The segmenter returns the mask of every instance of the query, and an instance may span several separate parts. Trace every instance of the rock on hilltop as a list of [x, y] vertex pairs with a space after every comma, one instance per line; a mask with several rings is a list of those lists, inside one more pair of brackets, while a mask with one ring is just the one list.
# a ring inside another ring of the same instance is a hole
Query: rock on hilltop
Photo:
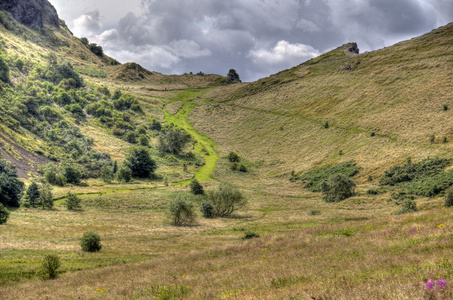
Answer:
[[0, 3], [0, 10], [4, 10], [8, 12], [19, 22], [29, 27], [33, 28], [37, 26], [43, 29], [44, 23], [48, 23], [58, 28], [59, 24], [59, 18], [56, 9], [46, 0], [2, 0]]

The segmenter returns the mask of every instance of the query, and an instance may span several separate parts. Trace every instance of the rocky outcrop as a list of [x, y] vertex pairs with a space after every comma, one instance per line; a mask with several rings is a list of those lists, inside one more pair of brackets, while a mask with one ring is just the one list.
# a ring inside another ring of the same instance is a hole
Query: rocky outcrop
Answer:
[[56, 9], [46, 0], [0, 0], [0, 10], [4, 10], [8, 12], [13, 16], [15, 20], [29, 27], [33, 28], [37, 26], [43, 28], [45, 22], [56, 27], [59, 27], [59, 18]]
[[349, 44], [350, 48], [349, 46], [348, 51], [355, 54], [359, 54], [359, 49], [356, 43], [351, 43]]

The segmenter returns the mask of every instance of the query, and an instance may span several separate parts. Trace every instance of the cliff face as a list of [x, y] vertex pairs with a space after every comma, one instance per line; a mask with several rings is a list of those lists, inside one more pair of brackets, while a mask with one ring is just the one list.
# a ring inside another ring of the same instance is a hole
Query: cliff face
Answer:
[[53, 6], [46, 0], [2, 0], [0, 3], [0, 10], [4, 10], [8, 12], [19, 22], [29, 27], [34, 27], [38, 26], [41, 28], [43, 28], [45, 22], [56, 27], [60, 26], [59, 25], [59, 18], [57, 12]]

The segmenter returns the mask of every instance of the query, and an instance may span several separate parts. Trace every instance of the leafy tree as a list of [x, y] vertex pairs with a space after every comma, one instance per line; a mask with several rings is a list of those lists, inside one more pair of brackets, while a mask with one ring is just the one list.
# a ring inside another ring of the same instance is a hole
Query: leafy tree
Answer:
[[132, 172], [130, 168], [124, 165], [120, 167], [119, 168], [116, 174], [117, 180], [120, 182], [130, 182], [132, 178]]
[[90, 46], [89, 47], [90, 51], [94, 53], [95, 55], [100, 56], [102, 57], [103, 55], [103, 50], [102, 46], [95, 44], [97, 43], [92, 43], [88, 45]]
[[68, 210], [76, 210], [81, 209], [81, 199], [75, 195], [70, 192], [68, 192], [67, 198], [65, 202], [65, 205]]
[[203, 202], [201, 203], [200, 212], [202, 213], [203, 217], [208, 218], [212, 218], [215, 216], [214, 212], [214, 208], [212, 204], [208, 202]]
[[85, 232], [82, 237], [80, 243], [82, 250], [86, 252], [97, 252], [101, 250], [102, 248], [100, 235], [94, 232]]
[[137, 143], [137, 137], [135, 133], [136, 132], [130, 131], [126, 133], [124, 137], [124, 140], [128, 142], [133, 144]]
[[0, 159], [0, 203], [5, 205], [19, 207], [19, 201], [21, 197], [24, 185], [23, 182], [18, 179], [16, 171], [13, 165], [8, 161]]
[[185, 199], [181, 198], [178, 198], [170, 202], [169, 207], [169, 214], [171, 222], [174, 226], [178, 226], [191, 225], [195, 222], [196, 216], [193, 203], [192, 203]]
[[38, 184], [34, 181], [32, 181], [26, 192], [30, 202], [30, 205], [35, 206], [35, 202], [39, 197], [40, 195], [39, 188]]
[[41, 271], [43, 279], [54, 279], [58, 277], [57, 269], [61, 266], [60, 257], [59, 259], [58, 255], [51, 254], [46, 256], [45, 257], [42, 263], [42, 267]]
[[10, 83], [9, 70], [10, 72], [9, 67], [5, 60], [1, 55], [0, 58], [0, 81], [2, 81], [5, 83]]
[[0, 204], [0, 225], [2, 224], [6, 224], [7, 221], [9, 217], [10, 213], [8, 209], [1, 203]]
[[83, 44], [86, 46], [88, 46], [89, 42], [89, 41], [86, 37], [82, 37], [81, 39], [80, 37], [80, 40], [82, 43]]
[[79, 185], [81, 182], [82, 174], [80, 170], [76, 165], [68, 163], [64, 163], [62, 167], [62, 175], [64, 175], [67, 180], [68, 183], [73, 183], [71, 184]]
[[225, 184], [221, 184], [217, 190], [208, 191], [207, 196], [209, 203], [211, 203], [213, 207], [214, 215], [217, 216], [222, 217], [231, 215], [233, 212], [243, 207], [247, 202], [241, 193], [236, 187], [229, 185]]
[[143, 134], [139, 136], [138, 141], [141, 146], [149, 147], [150, 143], [149, 145], [149, 139], [145, 134], [144, 136]]
[[191, 136], [184, 131], [179, 129], [173, 128], [169, 128], [163, 132], [159, 138], [158, 149], [162, 152], [170, 153], [176, 155], [180, 154], [186, 145], [190, 140]]
[[118, 87], [116, 90], [115, 88], [112, 98], [112, 100], [116, 100], [120, 98], [122, 95], [122, 93], [120, 89]]
[[49, 184], [45, 183], [46, 184], [43, 184], [41, 188], [40, 195], [39, 199], [42, 205], [42, 208], [45, 209], [45, 208], [52, 209], [54, 205], [53, 201], [52, 188]]
[[230, 83], [241, 82], [241, 81], [238, 74], [237, 73], [235, 69], [230, 69], [227, 75], [227, 82]]
[[402, 214], [413, 212], [414, 212], [418, 211], [415, 200], [407, 199], [403, 202], [401, 210], [398, 211], [393, 214], [397, 215]]
[[114, 175], [113, 168], [107, 165], [105, 165], [101, 168], [100, 172], [100, 176], [102, 180], [106, 183], [111, 183], [113, 180], [114, 179]]
[[155, 171], [157, 167], [155, 162], [152, 158], [147, 148], [142, 146], [136, 146], [131, 148], [126, 156], [125, 164], [132, 172], [132, 177], [148, 178]]
[[346, 176], [342, 174], [337, 174], [330, 177], [328, 182], [324, 181], [321, 185], [321, 190], [324, 195], [324, 200], [327, 202], [338, 202], [343, 200], [354, 195], [355, 191], [354, 192], [356, 184], [350, 179]]
[[118, 162], [115, 160], [114, 159], [113, 166], [113, 174], [116, 174], [118, 170]]
[[162, 127], [161, 123], [155, 119], [153, 119], [150, 126], [150, 129], [156, 131], [161, 131]]
[[204, 190], [202, 185], [200, 184], [198, 180], [194, 178], [190, 183], [190, 187], [191, 191], [194, 195], [202, 195], [204, 194]]

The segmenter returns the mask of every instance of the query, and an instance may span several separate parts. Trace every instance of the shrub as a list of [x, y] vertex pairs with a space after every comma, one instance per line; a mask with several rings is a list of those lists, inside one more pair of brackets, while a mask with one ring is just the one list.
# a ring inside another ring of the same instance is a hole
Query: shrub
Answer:
[[116, 174], [116, 177], [119, 182], [130, 182], [132, 178], [132, 171], [126, 166], [120, 166]]
[[169, 128], [160, 135], [158, 143], [158, 147], [159, 151], [176, 155], [180, 154], [192, 137], [184, 131], [174, 128]]
[[26, 193], [28, 197], [29, 202], [31, 206], [35, 206], [35, 202], [39, 197], [40, 195], [39, 188], [38, 184], [34, 181], [32, 181], [27, 190]]
[[324, 195], [324, 200], [327, 202], [338, 202], [343, 200], [354, 195], [354, 191], [356, 184], [350, 179], [346, 176], [342, 174], [338, 174], [330, 177], [328, 182], [324, 181], [321, 185], [321, 190]]
[[76, 210], [81, 209], [81, 199], [75, 195], [74, 195], [70, 192], [68, 192], [68, 195], [66, 201], [65, 200], [65, 205], [68, 210]]
[[176, 226], [180, 226], [191, 225], [195, 222], [196, 217], [193, 203], [192, 203], [187, 200], [180, 198], [178, 198], [170, 202], [169, 207], [169, 216], [171, 220], [172, 225]]
[[56, 254], [46, 255], [42, 263], [41, 272], [42, 278], [45, 279], [54, 279], [58, 277], [57, 269], [61, 266], [60, 258]]
[[212, 218], [216, 215], [214, 215], [214, 210], [213, 205], [207, 202], [203, 202], [201, 203], [200, 212], [202, 213], [203, 217], [208, 218]]
[[308, 214], [311, 215], [320, 215], [321, 213], [321, 211], [319, 210], [309, 210]]
[[240, 78], [235, 69], [230, 69], [227, 75], [227, 83], [230, 83], [241, 82]]
[[230, 167], [231, 170], [234, 171], [238, 170], [239, 164], [236, 162], [235, 162], [231, 164]]
[[248, 172], [248, 168], [243, 164], [240, 164], [239, 167], [239, 171], [242, 172]]
[[80, 243], [82, 250], [82, 251], [89, 252], [97, 252], [101, 250], [102, 248], [100, 235], [94, 232], [85, 232], [82, 237]]
[[155, 119], [153, 119], [150, 126], [150, 129], [156, 131], [161, 131], [162, 127], [162, 126], [159, 121], [158, 121]]
[[370, 137], [374, 137], [375, 136], [375, 132], [374, 131], [370, 133]]
[[332, 176], [336, 174], [342, 174], [348, 177], [352, 177], [359, 172], [360, 168], [356, 166], [355, 162], [350, 161], [339, 165], [334, 166], [330, 166], [311, 172], [305, 173], [297, 178], [304, 181], [307, 181], [305, 187], [314, 192], [321, 192], [321, 183], [328, 180]]
[[413, 200], [407, 199], [403, 202], [401, 210], [398, 211], [394, 213], [396, 215], [408, 213], [418, 211], [417, 207], [416, 206], [416, 202]]
[[110, 183], [113, 181], [114, 177], [114, 172], [113, 168], [107, 165], [105, 165], [101, 167], [100, 174], [100, 178], [106, 183]]
[[443, 104], [443, 110], [446, 111], [448, 110], [448, 104]]
[[243, 240], [249, 239], [256, 238], [260, 237], [259, 234], [252, 232], [247, 231], [246, 233], [245, 231], [245, 235], [242, 237], [242, 241]]
[[14, 166], [8, 161], [0, 159], [0, 203], [6, 205], [18, 207], [20, 198], [21, 198], [24, 184], [17, 178], [17, 174]]
[[194, 195], [200, 195], [204, 194], [204, 190], [202, 185], [198, 182], [198, 180], [194, 178], [190, 183], [190, 187], [191, 191]]
[[240, 160], [240, 158], [238, 154], [234, 152], [230, 152], [228, 155], [228, 160], [233, 163], [235, 162], [239, 162]]
[[40, 190], [40, 195], [39, 199], [43, 209], [47, 208], [52, 209], [54, 205], [53, 201], [52, 188], [49, 184], [45, 183], [47, 184], [42, 185], [41, 192]]
[[10, 72], [8, 64], [6, 62], [3, 57], [0, 56], [0, 81], [2, 81], [5, 83], [10, 83], [9, 70]]
[[207, 193], [208, 201], [212, 204], [214, 211], [214, 215], [217, 216], [222, 217], [231, 215], [233, 212], [239, 209], [244, 206], [247, 202], [241, 193], [236, 187], [229, 185], [225, 184], [221, 184], [217, 190], [209, 191]]
[[82, 176], [82, 174], [80, 170], [77, 166], [72, 164], [67, 163], [62, 165], [62, 176], [63, 174], [66, 178], [68, 183], [70, 183], [78, 185], [80, 184]]
[[130, 131], [126, 133], [124, 137], [124, 140], [129, 143], [136, 144], [137, 142], [137, 137], [135, 133], [136, 132]]
[[157, 167], [155, 162], [152, 158], [147, 148], [142, 146], [137, 146], [130, 149], [126, 157], [125, 165], [132, 171], [132, 177], [148, 178], [155, 171]]
[[139, 136], [138, 141], [138, 142], [141, 146], [148, 147], [150, 146], [149, 139], [147, 136], [142, 134], [142, 135]]
[[449, 207], [453, 206], [453, 187], [451, 187], [446, 191], [445, 202], [445, 207]]
[[327, 129], [329, 128], [329, 124], [327, 120], [324, 125], [324, 128]]
[[9, 217], [10, 213], [8, 209], [1, 203], [0, 204], [0, 225], [2, 224], [6, 224], [7, 221]]

